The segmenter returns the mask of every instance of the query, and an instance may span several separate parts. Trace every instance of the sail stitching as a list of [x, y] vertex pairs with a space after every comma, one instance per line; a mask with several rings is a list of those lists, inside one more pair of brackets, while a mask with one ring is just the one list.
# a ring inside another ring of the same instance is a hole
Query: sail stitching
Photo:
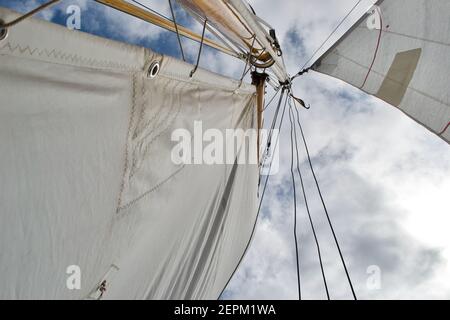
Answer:
[[129, 121], [126, 141], [125, 146], [125, 158], [124, 167], [122, 177], [122, 182], [120, 188], [118, 203], [116, 211], [118, 214], [121, 209], [122, 199], [125, 187], [125, 179], [127, 171], [128, 171], [129, 145], [128, 141], [131, 134], [131, 129], [135, 112], [136, 98], [136, 86], [137, 76], [135, 72], [132, 77], [132, 100], [130, 116]]
[[54, 49], [48, 50], [50, 49], [33, 48], [28, 45], [24, 47], [19, 44], [13, 44], [10, 42], [6, 42], [4, 45], [0, 46], [0, 51], [7, 49], [12, 53], [19, 53], [22, 55], [27, 54], [34, 57], [39, 56], [47, 56], [48, 58], [60, 60], [91, 67], [108, 68], [118, 69], [126, 71], [136, 71], [139, 70], [135, 67], [115, 62], [108, 60], [99, 60], [91, 58], [84, 57], [77, 54], [73, 54]]
[[224, 85], [219, 85], [211, 81], [209, 82], [204, 81], [200, 81], [198, 78], [189, 80], [184, 78], [178, 74], [173, 72], [167, 71], [163, 69], [159, 76], [168, 79], [175, 80], [192, 85], [201, 85], [202, 88], [217, 89], [224, 90], [222, 91], [233, 93], [240, 93], [245, 94], [254, 92], [254, 87], [248, 86], [252, 89], [248, 90], [242, 87], [237, 90], [236, 87], [239, 81], [233, 80], [234, 84], [233, 87]]
[[[181, 104], [179, 101], [178, 106], [177, 110], [176, 108], [175, 114], [171, 117], [174, 107], [172, 107], [165, 117], [163, 119], [159, 124], [158, 127], [153, 130], [153, 132], [160, 128], [165, 124], [166, 124], [165, 128], [162, 129], [159, 133], [155, 135], [152, 139], [146, 146], [144, 149], [143, 153], [143, 157], [146, 157], [149, 151], [150, 147], [157, 139], [168, 131], [178, 117], [181, 111]], [[173, 105], [173, 103], [170, 104]]]
[[[134, 175], [136, 170], [138, 170], [136, 152], [139, 144], [134, 146], [132, 164], [132, 168], [129, 167], [131, 142], [130, 141], [131, 138], [136, 139], [133, 134], [133, 128], [134, 126], [138, 127], [143, 118], [144, 113], [143, 109], [147, 100], [147, 89], [144, 83], [142, 81], [142, 86], [139, 91], [138, 84], [138, 73], [133, 74], [132, 87], [133, 85], [132, 104], [132, 109], [130, 117], [129, 126], [127, 137], [127, 144], [125, 152], [125, 162], [123, 178], [117, 211], [117, 213], [130, 207], [151, 193], [157, 190], [180, 172], [185, 166], [184, 164], [169, 175], [169, 176], [145, 192], [125, 204], [122, 204], [122, 198], [125, 191], [125, 181], [128, 180], [129, 182]], [[140, 141], [144, 140], [155, 132], [156, 129], [163, 127], [161, 131], [156, 134], [146, 146], [142, 154], [143, 157], [147, 156], [151, 144], [155, 141], [162, 135], [169, 130], [173, 123], [177, 118], [181, 111], [181, 103], [178, 103], [178, 108], [174, 115], [171, 117], [172, 112], [168, 111], [166, 116], [159, 120], [160, 117], [153, 118], [157, 123], [157, 127], [152, 129], [150, 133], [146, 134]], [[142, 98], [140, 102], [141, 110], [138, 120], [136, 118], [136, 108], [138, 104], [138, 93], [142, 94]], [[161, 108], [157, 113], [157, 115], [163, 113]], [[129, 171], [128, 177], [126, 176]]]
[[165, 184], [173, 178], [179, 173], [187, 166], [183, 165], [180, 167], [169, 176], [165, 179], [150, 189], [139, 196], [137, 198], [118, 208], [118, 212], [122, 210], [127, 209], [150, 194], [162, 187]]

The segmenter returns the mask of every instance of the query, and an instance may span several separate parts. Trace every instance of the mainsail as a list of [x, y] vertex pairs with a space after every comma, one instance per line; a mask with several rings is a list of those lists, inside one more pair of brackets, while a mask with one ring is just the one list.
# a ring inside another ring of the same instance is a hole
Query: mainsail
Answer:
[[[256, 218], [259, 169], [258, 164], [179, 165], [171, 161], [171, 134], [175, 129], [184, 128], [192, 132], [195, 121], [202, 121], [203, 130], [248, 129], [257, 128], [255, 87], [225, 78], [199, 68], [191, 79], [190, 74], [194, 66], [140, 47], [123, 44], [79, 32], [36, 19], [28, 19], [7, 30], [9, 34], [0, 41], [0, 180], [1, 184], [0, 201], [0, 299], [22, 298], [57, 299], [135, 298], [216, 299], [229, 279], [246, 247]], [[81, 270], [81, 290], [68, 290], [67, 282], [74, 265]], [[7, 22], [15, 19], [19, 14], [0, 8], [0, 19]], [[249, 151], [250, 146], [243, 142], [234, 155]]]
[[340, 79], [400, 109], [407, 115], [450, 143], [450, 95], [449, 91], [450, 71], [450, 21], [449, 17], [450, 2], [446, 0], [385, 0], [377, 2], [375, 6], [329, 50], [313, 65], [313, 69]]

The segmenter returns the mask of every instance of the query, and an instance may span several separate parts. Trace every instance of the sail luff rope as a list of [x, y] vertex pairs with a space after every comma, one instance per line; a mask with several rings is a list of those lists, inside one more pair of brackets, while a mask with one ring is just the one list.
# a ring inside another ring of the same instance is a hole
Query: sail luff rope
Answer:
[[323, 47], [327, 42], [337, 31], [347, 19], [350, 16], [363, 0], [358, 0], [357, 2], [333, 30], [330, 34], [314, 52], [310, 57], [304, 64], [296, 75], [291, 78], [291, 80], [293, 80], [304, 73], [307, 72], [305, 68], [308, 64], [316, 55]]
[[326, 217], [334, 239], [344, 270], [353, 296], [354, 300], [357, 300], [356, 294], [353, 286], [352, 281], [347, 268], [346, 263], [339, 244], [332, 222], [330, 217], [322, 194], [321, 189], [316, 176], [315, 171], [313, 167], [311, 158], [301, 122], [299, 113], [298, 108], [295, 108], [297, 115], [297, 120], [302, 138], [304, 146], [306, 152], [309, 165], [311, 171], [315, 182]]
[[[330, 300], [330, 296], [324, 269], [321, 252], [320, 246], [313, 221], [309, 207], [302, 175], [300, 167], [299, 151], [298, 144], [296, 125], [294, 120], [294, 135], [296, 154], [297, 167], [297, 171], [299, 178], [301, 186], [303, 196], [308, 217], [312, 231], [316, 246], [322, 277], [326, 294], [328, 300]], [[289, 105], [290, 109], [293, 109], [291, 102], [289, 100]], [[295, 118], [295, 114], [293, 117]]]

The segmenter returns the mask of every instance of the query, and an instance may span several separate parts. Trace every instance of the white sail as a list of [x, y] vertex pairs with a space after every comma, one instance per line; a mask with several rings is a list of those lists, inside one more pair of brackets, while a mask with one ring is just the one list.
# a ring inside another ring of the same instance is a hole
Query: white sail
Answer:
[[313, 69], [343, 80], [364, 91], [377, 97], [398, 108], [446, 141], [450, 143], [450, 92], [449, 88], [450, 76], [450, 0], [385, 0], [379, 2], [348, 32], [314, 64]]
[[[231, 275], [243, 253], [255, 221], [257, 208], [258, 164], [179, 165], [170, 160], [173, 143], [170, 136], [175, 129], [185, 128], [192, 132], [194, 121], [202, 121], [203, 129], [257, 128], [254, 88], [200, 69], [190, 78], [191, 65], [152, 52], [146, 49], [110, 41], [31, 18], [9, 29], [7, 38], [0, 42], [0, 298], [79, 299], [99, 298], [103, 282], [105, 299], [217, 298]], [[155, 78], [148, 77], [149, 66], [156, 61], [160, 62], [162, 68]], [[71, 287], [70, 282], [78, 266], [81, 273], [81, 288]], [[0, 19], [10, 22], [18, 14], [0, 8]], [[250, 147], [243, 144], [237, 155]]]

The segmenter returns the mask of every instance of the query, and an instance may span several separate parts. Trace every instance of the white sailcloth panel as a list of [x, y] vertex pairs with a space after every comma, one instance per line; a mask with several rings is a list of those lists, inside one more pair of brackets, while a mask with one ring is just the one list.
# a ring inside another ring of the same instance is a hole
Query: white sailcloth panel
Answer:
[[[27, 20], [9, 30], [8, 36], [0, 45], [0, 298], [79, 299], [99, 298], [101, 284], [105, 285], [104, 299], [164, 299], [168, 298], [217, 299], [244, 251], [256, 218], [257, 204], [258, 165], [177, 165], [171, 161], [171, 152], [176, 143], [170, 140], [174, 129], [185, 128], [192, 132], [195, 121], [202, 121], [203, 130], [214, 129], [255, 128], [256, 122], [254, 88], [244, 83], [238, 90], [239, 83], [200, 69], [191, 80], [189, 74], [193, 66], [145, 49], [114, 42], [37, 20]], [[153, 61], [161, 61], [161, 72], [153, 79], [147, 78], [147, 69]], [[0, 18], [8, 22], [18, 15], [1, 8]], [[78, 266], [81, 273], [81, 289], [77, 289]], [[248, 151], [249, 145], [245, 143], [238, 152]]]
[[377, 97], [398, 108], [449, 143], [450, 140], [450, 0], [383, 0], [367, 13], [339, 42], [320, 58], [314, 66], [314, 70], [333, 76], [349, 83]]

